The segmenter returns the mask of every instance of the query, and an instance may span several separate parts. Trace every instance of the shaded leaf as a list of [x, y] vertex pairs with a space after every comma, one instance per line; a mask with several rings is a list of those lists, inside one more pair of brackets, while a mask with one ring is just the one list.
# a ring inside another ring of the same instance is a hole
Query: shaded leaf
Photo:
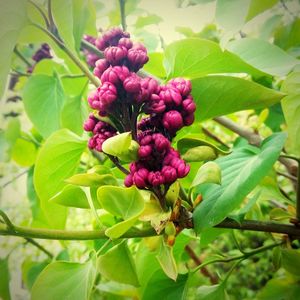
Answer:
[[129, 284], [136, 286], [139, 286], [139, 283], [134, 262], [131, 254], [127, 246], [126, 241], [123, 241], [110, 249], [104, 254], [99, 256], [98, 261], [99, 272], [105, 277], [110, 280], [112, 280], [120, 283]]
[[4, 258], [6, 259], [0, 259], [0, 278], [1, 276], [0, 285], [0, 298], [4, 300], [9, 300], [11, 299], [9, 285], [10, 279], [10, 275], [8, 265], [8, 258]]
[[267, 175], [280, 153], [285, 141], [286, 135], [283, 133], [276, 133], [269, 137], [263, 141], [260, 148], [248, 145], [237, 149], [227, 156], [216, 160], [222, 171], [222, 185], [218, 186], [210, 184], [198, 188], [197, 192], [201, 193], [203, 197], [203, 201], [198, 205], [194, 212], [193, 218], [194, 222], [195, 230], [199, 232], [206, 228], [214, 226], [226, 218], [228, 214], [240, 205], [246, 195], [260, 182], [263, 177]]

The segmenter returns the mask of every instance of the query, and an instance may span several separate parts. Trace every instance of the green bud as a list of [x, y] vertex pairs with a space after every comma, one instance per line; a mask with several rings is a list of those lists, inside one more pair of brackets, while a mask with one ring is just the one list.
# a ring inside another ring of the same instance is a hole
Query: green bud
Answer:
[[176, 234], [176, 228], [173, 222], [169, 221], [169, 223], [168, 221], [165, 227], [165, 234], [169, 236], [175, 236]]
[[208, 146], [199, 146], [189, 149], [182, 157], [183, 159], [188, 162], [197, 162], [202, 161], [213, 160], [217, 157], [216, 153], [214, 149]]

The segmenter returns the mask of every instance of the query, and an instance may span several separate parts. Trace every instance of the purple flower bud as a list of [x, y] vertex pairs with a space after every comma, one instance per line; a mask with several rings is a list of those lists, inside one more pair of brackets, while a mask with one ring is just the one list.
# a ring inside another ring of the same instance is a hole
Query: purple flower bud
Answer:
[[177, 169], [177, 174], [179, 178], [183, 178], [184, 177], [188, 174], [190, 170], [190, 166], [189, 165], [185, 165], [185, 163], [182, 163], [182, 165], [181, 163]]
[[192, 88], [191, 86], [191, 82], [182, 78], [176, 78], [169, 81], [168, 86], [172, 86], [176, 88], [180, 93], [183, 96], [188, 96], [186, 95], [190, 94]]
[[118, 46], [122, 46], [128, 49], [132, 48], [133, 44], [131, 40], [128, 38], [121, 38], [119, 41]]
[[146, 145], [144, 146], [140, 146], [139, 150], [138, 151], [138, 156], [141, 158], [145, 158], [149, 156], [150, 154], [151, 156], [152, 151], [152, 147], [150, 145]]
[[101, 82], [109, 82], [114, 84], [118, 84], [119, 82], [119, 78], [117, 73], [114, 67], [108, 67], [103, 73], [100, 79], [101, 79]]
[[140, 140], [140, 145], [144, 146], [145, 145], [150, 145], [148, 144], [152, 143], [152, 137], [151, 135], [147, 135]]
[[94, 45], [95, 45], [96, 39], [96, 38], [90, 35], [84, 35], [84, 40], [85, 40], [90, 43]]
[[124, 185], [127, 187], [129, 187], [133, 185], [133, 179], [131, 174], [128, 174], [124, 181]]
[[90, 92], [90, 94], [88, 96], [88, 102], [91, 108], [94, 109], [99, 109], [99, 99], [97, 90]]
[[127, 49], [124, 47], [113, 46], [105, 49], [104, 54], [105, 57], [110, 64], [115, 65], [119, 64], [127, 55]]
[[162, 169], [162, 174], [164, 178], [165, 183], [171, 183], [175, 182], [177, 178], [177, 174], [176, 169], [170, 166], [164, 166]]
[[148, 60], [147, 52], [143, 50], [134, 48], [130, 48], [132, 49], [128, 50], [128, 54], [127, 58], [129, 62], [130, 69], [134, 70], [135, 71], [139, 70]]
[[113, 83], [108, 82], [104, 82], [101, 87], [98, 88], [98, 95], [100, 102], [102, 102], [99, 108], [102, 110], [106, 107], [108, 106], [117, 99], [117, 90]]
[[149, 171], [148, 179], [149, 183], [153, 186], [157, 186], [162, 184], [164, 183], [164, 179], [160, 172], [159, 171], [153, 172], [155, 171], [151, 171], [150, 173]]
[[174, 105], [178, 106], [180, 105], [182, 101], [182, 97], [178, 90], [175, 88], [169, 87], [165, 87], [159, 94], [160, 98], [164, 101], [166, 105]]
[[161, 134], [157, 133], [159, 134], [154, 134], [153, 137], [156, 149], [158, 150], [156, 151], [162, 152], [170, 148], [170, 143], [168, 139]]
[[89, 116], [89, 118], [85, 121], [84, 126], [84, 130], [87, 131], [93, 131], [96, 125], [99, 120], [91, 113]]
[[158, 93], [159, 91], [159, 86], [158, 82], [154, 79], [150, 77], [146, 77], [141, 80], [141, 87], [146, 90], [150, 95], [154, 93]]
[[139, 43], [135, 43], [132, 48], [138, 50], [143, 50], [141, 51], [147, 52], [147, 49], [146, 48], [143, 44]]
[[183, 127], [183, 120], [181, 115], [178, 111], [172, 110], [170, 111], [169, 111], [164, 114], [162, 122], [163, 122], [163, 125], [169, 132], [174, 133]]
[[98, 59], [95, 63], [94, 75], [98, 77], [100, 79], [102, 74], [103, 74], [105, 70], [109, 67], [109, 64], [107, 60], [105, 59]]
[[123, 85], [124, 89], [129, 93], [131, 93], [135, 94], [139, 92], [141, 87], [140, 80], [138, 76], [137, 77], [134, 73], [129, 77], [128, 77], [124, 80]]
[[133, 176], [133, 181], [135, 185], [139, 188], [143, 188], [147, 186], [147, 179], [149, 172], [147, 169], [143, 168], [142, 168], [135, 172]]
[[187, 126], [191, 125], [194, 121], [194, 113], [192, 113], [184, 117], [183, 121], [185, 126]]
[[190, 114], [194, 113], [196, 109], [196, 105], [195, 102], [194, 102], [192, 97], [189, 97], [183, 101], [182, 104], [183, 110], [185, 111], [189, 114]]

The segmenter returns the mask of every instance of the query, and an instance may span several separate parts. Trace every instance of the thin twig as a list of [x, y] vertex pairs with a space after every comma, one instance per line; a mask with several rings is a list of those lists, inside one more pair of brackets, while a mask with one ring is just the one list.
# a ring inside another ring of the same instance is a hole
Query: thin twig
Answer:
[[125, 5], [126, 0], [119, 0], [120, 11], [121, 21], [122, 28], [125, 32], [127, 28], [126, 21]]
[[53, 259], [54, 257], [55, 256], [51, 253], [45, 248], [37, 242], [31, 238], [25, 238], [25, 240], [29, 243], [33, 245], [46, 254], [49, 258]]
[[283, 173], [279, 171], [275, 172], [279, 175], [280, 175], [289, 179], [293, 181], [293, 182], [297, 182], [297, 177], [294, 176], [289, 174]]
[[32, 65], [21, 53], [17, 48], [17, 46], [15, 46], [14, 51], [15, 54], [29, 67], [33, 66]]
[[206, 128], [202, 126], [202, 130], [204, 134], [205, 134], [209, 137], [215, 140], [216, 141], [221, 144], [228, 149], [230, 149], [230, 147], [217, 136]]
[[19, 178], [28, 172], [27, 168], [26, 170], [25, 170], [14, 177], [13, 178], [2, 185], [1, 188], [4, 188], [13, 182], [17, 179]]
[[28, 2], [34, 6], [39, 12], [43, 18], [46, 24], [47, 28], [51, 27], [50, 26], [49, 22], [46, 15], [43, 11], [36, 3], [31, 0], [28, 0]]

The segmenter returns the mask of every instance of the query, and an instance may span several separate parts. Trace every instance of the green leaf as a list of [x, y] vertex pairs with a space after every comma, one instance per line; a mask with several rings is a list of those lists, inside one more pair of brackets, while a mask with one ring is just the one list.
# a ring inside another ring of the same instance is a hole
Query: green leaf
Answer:
[[205, 228], [211, 227], [219, 223], [227, 217], [229, 213], [239, 206], [242, 202], [245, 196], [260, 182], [263, 177], [267, 175], [280, 153], [285, 141], [286, 135], [283, 133], [276, 133], [269, 137], [263, 141], [260, 148], [248, 145], [237, 149], [231, 154], [225, 157], [220, 158], [216, 160], [222, 171], [222, 185], [218, 186], [210, 184], [198, 188], [197, 192], [202, 194], [203, 200], [197, 207], [194, 213], [193, 218], [196, 232], [200, 232]]
[[188, 150], [182, 157], [186, 162], [197, 162], [201, 161], [214, 160], [217, 156], [213, 148], [212, 148], [208, 146], [198, 146]]
[[0, 298], [4, 300], [11, 300], [9, 287], [10, 275], [8, 265], [8, 258], [4, 258], [6, 259], [0, 259], [0, 279], [1, 277], [0, 284]]
[[34, 184], [39, 198], [41, 202], [41, 207], [47, 217], [50, 224], [54, 227], [63, 228], [66, 220], [66, 208], [60, 206], [54, 203], [50, 203], [49, 199], [61, 190], [65, 185], [64, 180], [74, 174], [77, 168], [82, 153], [86, 147], [86, 142], [73, 133], [66, 129], [61, 129], [50, 136], [40, 150], [37, 159], [34, 174]]
[[21, 138], [18, 138], [15, 143], [12, 150], [12, 158], [15, 162], [21, 166], [25, 166], [24, 167], [33, 165], [35, 161], [37, 153], [36, 147], [32, 142], [25, 140]]
[[160, 78], [165, 78], [166, 76], [166, 72], [163, 63], [164, 58], [164, 54], [160, 52], [154, 52], [148, 54], [149, 58], [149, 61], [144, 65], [143, 69], [147, 72], [151, 74]]
[[135, 26], [137, 29], [145, 27], [145, 26], [154, 24], [156, 25], [163, 21], [163, 19], [159, 16], [155, 14], [150, 14], [146, 16], [142, 16], [138, 17], [137, 22], [136, 20]]
[[136, 267], [133, 260], [132, 256], [127, 246], [126, 241], [124, 241], [109, 249], [104, 255], [100, 255], [98, 259], [98, 265], [99, 271], [102, 275], [108, 279], [121, 283], [128, 284], [135, 286], [139, 286], [139, 282], [136, 271]]
[[252, 109], [256, 109], [268, 107], [280, 101], [284, 96], [284, 94], [250, 81], [235, 77], [227, 76], [220, 76], [214, 75], [192, 80], [192, 84], [193, 88], [192, 93], [198, 107], [196, 113], [196, 119], [202, 120], [243, 110]]
[[177, 148], [180, 153], [182, 154], [186, 153], [189, 149], [196, 147], [203, 146], [207, 146], [214, 149], [214, 152], [217, 154], [224, 154], [222, 155], [230, 154], [230, 151], [225, 151], [213, 144], [203, 139], [200, 135], [196, 134], [189, 134], [177, 141]]
[[69, 48], [74, 49], [75, 47], [75, 43], [73, 33], [73, 1], [71, 0], [59, 1], [61, 0], [52, 0], [51, 3], [52, 13], [55, 24], [58, 30], [58, 32], [60, 36]]
[[13, 50], [16, 44], [21, 31], [27, 22], [26, 9], [26, 0], [14, 0], [10, 1], [0, 1], [0, 36], [1, 40], [0, 61], [0, 97], [2, 97], [6, 84], [7, 76], [9, 72]]
[[[77, 186], [75, 186], [70, 184], [68, 185], [67, 185], [59, 192], [52, 197], [51, 197], [49, 201], [63, 206], [69, 207], [73, 207], [86, 209], [90, 209], [90, 206], [87, 197], [88, 197], [83, 189]], [[100, 208], [99, 203], [95, 202], [95, 206], [96, 208]]]
[[202, 300], [224, 300], [228, 299], [228, 297], [224, 288], [224, 285], [222, 284], [218, 284], [216, 285], [206, 286], [204, 285], [198, 288], [197, 291], [197, 299]]
[[237, 32], [243, 27], [248, 11], [250, 3], [250, 0], [229, 0], [231, 1], [225, 0], [217, 0], [216, 9], [216, 22], [227, 31]]
[[299, 122], [300, 114], [300, 72], [292, 72], [286, 79], [283, 83], [281, 89], [289, 94], [289, 95], [285, 97], [282, 101], [282, 107], [286, 122], [288, 126], [288, 136], [287, 145], [289, 152], [290, 152], [300, 157], [300, 126]]
[[221, 184], [221, 170], [219, 166], [216, 162], [207, 162], [200, 167], [191, 185], [191, 189], [192, 188], [204, 183], [208, 183]]
[[294, 154], [299, 157], [300, 157], [300, 126], [299, 122], [300, 114], [300, 94], [296, 95], [290, 96], [285, 97], [282, 101], [282, 107], [288, 128], [288, 137], [287, 146], [290, 152]]
[[50, 263], [46, 261], [42, 262], [35, 262], [28, 259], [27, 259], [23, 262], [22, 267], [22, 279], [28, 289], [31, 290], [32, 287], [35, 281], [38, 276], [42, 271], [42, 270]]
[[133, 140], [132, 139], [131, 132], [125, 132], [112, 137], [107, 139], [102, 145], [102, 148], [103, 152], [116, 157], [123, 161], [133, 161], [137, 159], [138, 143]]
[[46, 299], [44, 300], [65, 299], [67, 298], [77, 300], [85, 300], [90, 298], [96, 276], [95, 260], [93, 259], [83, 264], [77, 263], [64, 262], [60, 261], [49, 264], [39, 275], [32, 288], [31, 299], [35, 300]]
[[78, 174], [74, 175], [66, 180], [65, 181], [74, 185], [84, 186], [89, 187], [99, 187], [105, 185], [112, 185], [117, 186], [118, 184], [116, 178], [109, 174], [105, 174], [101, 175], [96, 173], [88, 173], [84, 174]]
[[162, 270], [157, 270], [150, 278], [143, 294], [143, 300], [162, 299], [162, 294], [165, 300], [179, 300], [186, 299], [186, 294], [187, 292], [186, 285], [188, 278], [188, 274], [179, 274], [176, 281], [173, 280], [167, 277]]
[[52, 133], [60, 128], [60, 114], [63, 106], [64, 100], [64, 93], [60, 82], [57, 76], [37, 75], [32, 75], [28, 80], [24, 89], [23, 94], [23, 99], [25, 110], [28, 116], [36, 128], [44, 137], [48, 137]]
[[167, 276], [173, 280], [176, 281], [178, 274], [178, 272], [176, 262], [173, 255], [173, 248], [165, 243], [163, 238], [161, 236], [161, 241], [159, 253], [156, 256], [159, 262], [161, 267]]
[[136, 187], [125, 188], [121, 187], [109, 186], [103, 186], [99, 188], [97, 193], [100, 204], [107, 211], [115, 216], [121, 217], [124, 221], [120, 222], [106, 230], [106, 235], [113, 239], [114, 238], [119, 238], [134, 225], [138, 218], [142, 213], [144, 209], [145, 205], [144, 200], [141, 194]]
[[41, 202], [38, 197], [35, 190], [33, 180], [34, 169], [35, 168], [31, 167], [28, 172], [27, 179], [27, 197], [29, 201], [32, 217], [31, 227], [44, 228], [45, 228], [49, 227], [48, 222], [44, 213], [41, 207]]
[[263, 40], [252, 38], [245, 38], [237, 40], [231, 42], [227, 45], [227, 49], [234, 53], [250, 65], [266, 73], [277, 76], [285, 76], [295, 65], [300, 63], [300, 61], [291, 56], [284, 51], [278, 47]]
[[208, 74], [227, 73], [247, 73], [259, 77], [267, 75], [248, 64], [234, 54], [227, 51], [223, 51], [218, 44], [207, 40], [195, 38], [190, 38], [174, 42], [165, 48], [165, 60], [164, 62], [169, 79], [177, 76], [191, 78], [189, 79], [201, 77]]
[[300, 293], [300, 287], [299, 283], [290, 278], [286, 277], [282, 277], [284, 278], [274, 278], [267, 282], [267, 283], [263, 289], [258, 293], [257, 298], [259, 300], [292, 300], [297, 299]]
[[289, 249], [282, 249], [282, 267], [288, 271], [290, 273], [297, 276], [300, 276], [300, 252], [299, 250]]
[[19, 118], [11, 118], [8, 123], [4, 134], [5, 136], [6, 141], [11, 145], [9, 146], [13, 146], [19, 137], [21, 132], [21, 126]]
[[277, 5], [278, 0], [263, 0], [265, 1], [257, 0], [251, 0], [250, 6], [248, 12], [246, 19], [247, 22], [256, 16], [269, 9], [275, 5], [276, 3]]
[[75, 133], [79, 135], [81, 135], [83, 131], [83, 124], [85, 119], [87, 119], [88, 113], [88, 111], [87, 106], [85, 101], [83, 101], [81, 96], [72, 96], [67, 98], [65, 103], [62, 109], [61, 116], [61, 123], [62, 127], [67, 128]]

